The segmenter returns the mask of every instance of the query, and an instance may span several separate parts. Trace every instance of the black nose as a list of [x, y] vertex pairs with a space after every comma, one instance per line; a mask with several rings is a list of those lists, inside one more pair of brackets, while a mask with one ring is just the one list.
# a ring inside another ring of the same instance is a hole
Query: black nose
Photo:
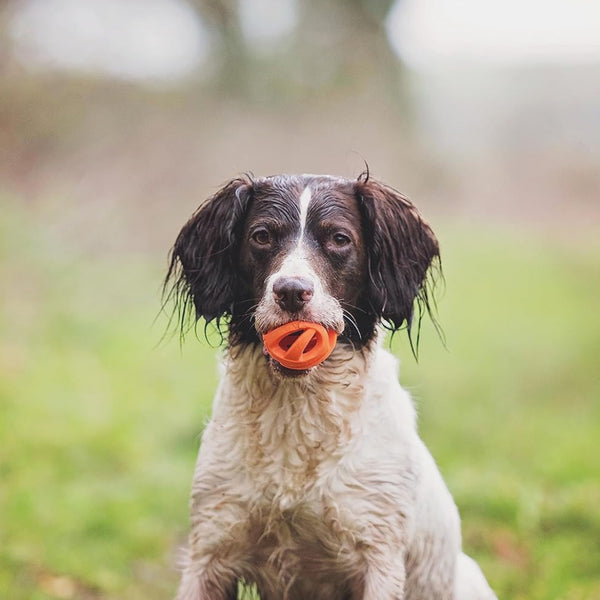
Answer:
[[314, 291], [314, 286], [309, 280], [299, 277], [279, 277], [273, 285], [273, 292], [275, 300], [280, 307], [285, 310], [292, 313], [300, 311], [312, 298]]

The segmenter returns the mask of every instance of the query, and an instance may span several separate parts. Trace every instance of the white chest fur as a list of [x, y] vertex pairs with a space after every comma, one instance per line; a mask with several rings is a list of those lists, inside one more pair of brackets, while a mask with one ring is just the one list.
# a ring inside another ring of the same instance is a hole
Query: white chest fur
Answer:
[[[346, 598], [349, 582], [364, 581], [367, 571], [376, 578], [373, 585], [378, 586], [378, 566], [392, 592], [404, 588], [405, 562], [413, 566], [415, 598], [424, 591], [418, 573], [430, 573], [432, 560], [441, 565], [440, 589], [450, 590], [460, 539], [455, 507], [431, 458], [416, 434], [415, 412], [409, 395], [398, 385], [395, 359], [378, 347], [366, 353], [337, 349], [323, 366], [304, 379], [291, 380], [275, 378], [259, 348], [243, 348], [225, 359], [222, 380], [214, 402], [213, 416], [204, 433], [192, 490], [192, 532], [190, 538], [189, 573], [229, 573], [234, 577], [256, 582], [267, 598]], [[430, 540], [424, 547], [419, 540]]]

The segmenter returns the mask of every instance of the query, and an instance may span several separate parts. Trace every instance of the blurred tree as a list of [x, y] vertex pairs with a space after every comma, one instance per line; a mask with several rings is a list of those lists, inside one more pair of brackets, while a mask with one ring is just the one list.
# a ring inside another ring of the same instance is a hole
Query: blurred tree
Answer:
[[248, 52], [244, 40], [240, 24], [238, 5], [238, 0], [188, 0], [199, 16], [207, 24], [214, 36], [213, 41], [217, 47], [214, 53], [217, 59], [217, 63], [214, 74], [223, 89], [235, 89], [238, 83], [243, 84], [245, 79], [244, 75]]
[[[312, 67], [321, 63], [331, 72], [331, 83], [363, 88], [371, 88], [374, 80], [395, 97], [401, 89], [402, 71], [401, 64], [390, 46], [385, 29], [385, 20], [394, 0], [311, 0], [300, 5], [302, 10], [299, 22], [299, 40], [310, 41], [304, 51], [308, 55]], [[297, 50], [302, 55], [301, 44], [297, 44]]]
[[383, 87], [396, 101], [403, 98], [402, 66], [389, 44], [385, 29], [385, 20], [395, 0], [309, 0], [296, 2], [297, 15], [295, 27], [292, 34], [269, 46], [267, 51], [256, 48], [245, 38], [237, 0], [189, 0], [202, 20], [207, 23], [214, 36], [216, 63], [213, 79], [220, 89], [228, 94], [253, 98], [259, 101], [289, 99], [312, 95], [317, 90], [322, 93], [345, 89], [356, 91]]

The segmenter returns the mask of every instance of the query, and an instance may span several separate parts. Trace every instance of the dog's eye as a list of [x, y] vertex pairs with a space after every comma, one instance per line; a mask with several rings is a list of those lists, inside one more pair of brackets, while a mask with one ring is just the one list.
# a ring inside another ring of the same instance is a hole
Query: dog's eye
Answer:
[[337, 247], [341, 248], [350, 245], [352, 242], [349, 236], [343, 233], [338, 232], [332, 235], [332, 240], [333, 244]]
[[267, 229], [258, 229], [252, 234], [251, 238], [257, 245], [261, 246], [265, 246], [271, 244], [271, 235]]

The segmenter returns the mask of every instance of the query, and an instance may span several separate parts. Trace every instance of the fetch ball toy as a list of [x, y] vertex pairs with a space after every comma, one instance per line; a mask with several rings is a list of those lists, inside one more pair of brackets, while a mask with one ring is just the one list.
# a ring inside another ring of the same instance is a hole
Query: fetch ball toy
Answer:
[[337, 338], [337, 334], [333, 329], [328, 329], [317, 323], [301, 321], [292, 321], [263, 334], [263, 341], [268, 354], [286, 368], [294, 370], [306, 370], [323, 362], [333, 351]]

